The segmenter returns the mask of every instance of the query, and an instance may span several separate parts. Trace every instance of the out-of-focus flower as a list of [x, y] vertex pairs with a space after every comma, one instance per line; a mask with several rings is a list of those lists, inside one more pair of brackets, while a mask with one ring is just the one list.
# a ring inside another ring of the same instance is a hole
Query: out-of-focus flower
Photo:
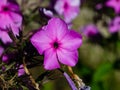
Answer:
[[97, 4], [95, 8], [98, 10], [102, 9], [103, 8], [103, 4], [99, 3], [100, 4]]
[[54, 8], [58, 14], [63, 15], [66, 22], [69, 23], [74, 19], [75, 19], [78, 14], [79, 14], [80, 0], [56, 0], [56, 3]]
[[18, 77], [19, 77], [25, 74], [25, 71], [23, 65], [20, 65], [19, 69], [18, 70]]
[[0, 48], [0, 58], [2, 54], [4, 50], [4, 49], [1, 45]]
[[9, 56], [7, 55], [3, 55], [2, 58], [2, 62], [7, 63], [9, 62]]
[[82, 33], [87, 37], [92, 37], [99, 33], [97, 27], [93, 24], [89, 24], [87, 25], [81, 29]]
[[114, 9], [116, 13], [120, 13], [120, 0], [109, 0], [106, 2], [106, 6], [110, 7]]
[[72, 30], [68, 30], [67, 24], [65, 22], [58, 18], [53, 18], [49, 20], [48, 25], [45, 26], [32, 36], [31, 41], [31, 42], [36, 49], [37, 49], [40, 54], [44, 54], [44, 68], [48, 70], [57, 69], [55, 68], [60, 68], [59, 62], [61, 62], [63, 64], [71, 66], [75, 66], [78, 60], [78, 53], [77, 49], [81, 46], [82, 42], [82, 38], [81, 35], [76, 32]]
[[[11, 30], [12, 28], [12, 32], [13, 32], [15, 36], [18, 35], [19, 35], [19, 31], [21, 27], [22, 23], [22, 16], [20, 14], [20, 9], [18, 5], [19, 4], [17, 4], [12, 0], [1, 0], [0, 3], [0, 32], [2, 32], [4, 33], [1, 35], [0, 33], [0, 37], [3, 41], [4, 42], [6, 43], [7, 41], [10, 42], [11, 42], [11, 40], [7, 34], [8, 33], [3, 32], [4, 31], [6, 31], [7, 32], [9, 27]], [[4, 36], [4, 38], [5, 38], [7, 39], [4, 39], [3, 38], [3, 34], [7, 36], [7, 37]]]
[[109, 25], [109, 29], [110, 33], [114, 33], [120, 31], [120, 17], [116, 16], [118, 17], [116, 17], [111, 21]]

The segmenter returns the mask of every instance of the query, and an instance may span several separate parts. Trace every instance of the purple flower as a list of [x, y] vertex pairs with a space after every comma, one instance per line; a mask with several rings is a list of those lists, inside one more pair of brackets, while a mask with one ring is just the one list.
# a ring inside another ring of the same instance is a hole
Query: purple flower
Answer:
[[18, 77], [19, 77], [25, 74], [25, 71], [23, 65], [21, 64], [18, 70]]
[[110, 7], [114, 9], [116, 13], [120, 13], [120, 0], [108, 0], [106, 4], [106, 6]]
[[2, 62], [7, 63], [9, 62], [9, 56], [7, 55], [3, 55], [2, 58]]
[[116, 17], [109, 23], [109, 27], [108, 27], [110, 32], [113, 33], [120, 31], [120, 17], [116, 16], [118, 17]]
[[[19, 35], [19, 31], [21, 27], [22, 23], [22, 16], [20, 14], [20, 10], [18, 4], [17, 5], [14, 1], [13, 3], [13, 0], [1, 0], [0, 3], [0, 32], [3, 32], [4, 35], [7, 36], [5, 40], [4, 39], [2, 35], [0, 33], [0, 37], [3, 41], [5, 44], [8, 40], [8, 42], [11, 42], [11, 40], [7, 34], [8, 28], [11, 28], [13, 33], [15, 34], [13, 35]], [[5, 30], [6, 32], [7, 33], [4, 32]]]
[[76, 18], [76, 17], [79, 13], [80, 0], [57, 0], [54, 8], [58, 14], [63, 15], [66, 22], [69, 23], [74, 19]]
[[81, 35], [76, 32], [72, 30], [68, 30], [67, 24], [65, 22], [58, 18], [52, 18], [52, 20], [51, 18], [46, 26], [45, 26], [32, 36], [31, 41], [31, 42], [36, 49], [38, 50], [39, 54], [44, 54], [44, 68], [48, 70], [57, 69], [55, 68], [60, 68], [59, 62], [61, 62], [63, 64], [71, 66], [75, 66], [78, 60], [78, 53], [77, 49], [81, 46], [82, 42], [82, 38]]
[[86, 37], [90, 37], [94, 36], [98, 34], [98, 30], [96, 26], [93, 24], [90, 24], [86, 25], [86, 26], [82, 28], [82, 32]]

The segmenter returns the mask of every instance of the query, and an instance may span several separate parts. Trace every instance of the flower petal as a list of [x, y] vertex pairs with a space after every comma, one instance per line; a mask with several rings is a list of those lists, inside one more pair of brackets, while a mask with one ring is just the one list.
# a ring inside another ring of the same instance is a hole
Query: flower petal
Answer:
[[80, 5], [80, 1], [82, 0], [67, 0], [68, 3], [72, 6], [79, 6]]
[[[7, 1], [7, 0], [0, 0], [0, 8], [8, 2]], [[0, 10], [1, 10], [2, 9], [0, 9]]]
[[64, 11], [64, 7], [63, 9], [64, 5], [64, 2], [65, 4], [64, 0], [57, 0], [54, 8], [58, 14], [62, 15]]
[[11, 20], [12, 18], [13, 23], [16, 27], [20, 27], [22, 24], [22, 16], [16, 13], [11, 12], [9, 13]]
[[44, 63], [44, 67], [46, 70], [50, 70], [58, 68], [60, 68], [60, 66], [57, 59], [56, 51], [53, 50], [53, 49], [49, 49], [45, 51]]
[[78, 51], [77, 50], [73, 51], [69, 51], [65, 49], [60, 48], [57, 52], [57, 54], [59, 61], [63, 64], [70, 66], [75, 66], [78, 61]]
[[11, 26], [13, 23], [8, 14], [0, 14], [0, 27], [4, 29], [5, 29]]
[[7, 32], [3, 31], [0, 30], [0, 38], [3, 42], [3, 43], [7, 44], [5, 43], [11, 43], [12, 41]]
[[120, 12], [120, 1], [114, 0], [108, 0], [110, 1], [106, 2], [106, 6], [113, 8], [114, 8], [115, 12], [118, 13]]
[[69, 31], [69, 32], [61, 41], [62, 44], [61, 45], [62, 48], [67, 49], [73, 51], [71, 50], [76, 50], [77, 49], [81, 46], [82, 42], [82, 36], [76, 32], [72, 30]]
[[48, 25], [45, 27], [44, 28], [48, 34], [50, 38], [51, 37], [53, 39], [59, 38], [60, 40], [66, 33], [68, 28], [66, 23], [62, 20], [58, 18], [51, 18], [53, 19], [49, 20]]
[[50, 44], [49, 44], [51, 41], [51, 39], [47, 36], [45, 31], [44, 30], [40, 30], [32, 36], [31, 41], [31, 42], [36, 49], [37, 49], [40, 54], [44, 54], [43, 53], [46, 49], [50, 48]]
[[7, 3], [7, 5], [11, 11], [20, 13], [20, 8], [18, 4], [17, 5], [16, 1], [12, 0], [12, 1], [9, 0]]
[[68, 24], [69, 23], [74, 19], [76, 18], [79, 13], [79, 7], [71, 7], [73, 6], [69, 7], [69, 9], [65, 10], [64, 13], [65, 20]]

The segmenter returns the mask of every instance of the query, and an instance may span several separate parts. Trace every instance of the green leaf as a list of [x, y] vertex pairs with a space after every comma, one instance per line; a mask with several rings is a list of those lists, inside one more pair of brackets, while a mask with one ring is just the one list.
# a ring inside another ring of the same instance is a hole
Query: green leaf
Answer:
[[96, 71], [93, 77], [93, 81], [95, 82], [99, 82], [100, 81], [107, 75], [112, 71], [112, 64], [110, 63], [105, 63], [101, 65]]

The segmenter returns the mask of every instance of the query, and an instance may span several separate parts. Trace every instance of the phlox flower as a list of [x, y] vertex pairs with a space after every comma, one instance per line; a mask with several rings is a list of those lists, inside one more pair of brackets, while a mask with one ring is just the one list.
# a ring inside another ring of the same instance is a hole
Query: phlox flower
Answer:
[[106, 2], [106, 6], [110, 7], [114, 9], [116, 13], [120, 13], [120, 0], [109, 0]]
[[109, 26], [108, 29], [109, 27], [109, 32], [112, 33], [114, 33], [120, 31], [120, 17], [119, 16], [115, 17], [109, 24]]
[[79, 13], [80, 0], [56, 0], [56, 4], [55, 4], [54, 8], [58, 14], [63, 15], [64, 16], [64, 20], [68, 23], [70, 23], [73, 19], [77, 18], [76, 17]]
[[40, 55], [44, 54], [44, 67], [46, 70], [50, 70], [58, 68], [60, 68], [60, 64], [58, 63], [60, 63], [71, 66], [75, 66], [78, 60], [78, 53], [77, 49], [81, 46], [82, 42], [82, 38], [81, 35], [76, 32], [72, 30], [68, 30], [67, 24], [62, 20], [58, 18], [53, 18], [49, 20], [47, 25], [43, 27], [36, 33], [31, 37], [31, 42], [33, 45], [38, 51]]
[[[0, 37], [3, 41], [4, 42], [6, 43], [7, 41], [11, 42], [11, 39], [9, 38], [7, 34], [8, 28], [12, 29], [12, 33], [13, 32], [15, 36], [18, 35], [19, 35], [19, 31], [21, 27], [22, 23], [22, 16], [20, 14], [20, 9], [18, 5], [19, 4], [17, 4], [12, 0], [0, 0], [0, 30], [1, 34], [0, 32]], [[5, 36], [7, 36], [6, 38], [8, 39], [3, 38], [3, 32]], [[2, 31], [6, 31], [6, 33], [4, 32]]]

